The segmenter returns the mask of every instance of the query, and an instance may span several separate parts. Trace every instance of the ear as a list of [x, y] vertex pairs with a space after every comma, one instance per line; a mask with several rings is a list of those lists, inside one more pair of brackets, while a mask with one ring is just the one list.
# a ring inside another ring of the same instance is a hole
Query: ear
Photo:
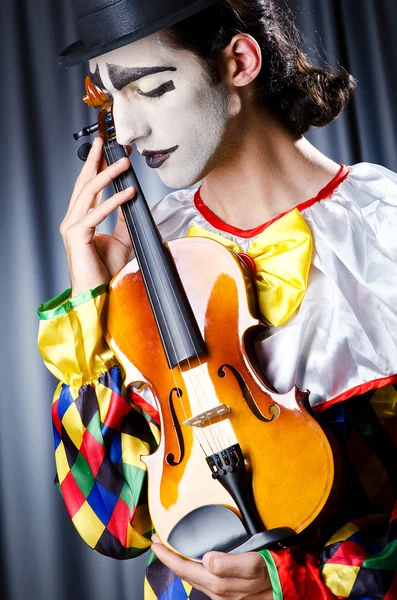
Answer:
[[242, 87], [247, 85], [255, 79], [260, 71], [262, 63], [261, 52], [259, 45], [255, 39], [250, 35], [245, 33], [240, 33], [235, 36], [224, 50], [222, 54], [223, 70], [226, 82], [230, 85], [236, 87]]

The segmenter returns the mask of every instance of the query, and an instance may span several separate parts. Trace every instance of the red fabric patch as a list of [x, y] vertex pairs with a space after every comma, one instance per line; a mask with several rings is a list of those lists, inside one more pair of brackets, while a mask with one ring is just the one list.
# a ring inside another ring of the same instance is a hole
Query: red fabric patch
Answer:
[[330, 406], [338, 403], [353, 397], [359, 395], [363, 394], [369, 391], [379, 389], [393, 384], [397, 384], [397, 375], [395, 374], [390, 376], [371, 381], [357, 386], [348, 390], [333, 398], [325, 401], [321, 404], [315, 406], [313, 409], [316, 412], [321, 412], [325, 410]]
[[393, 520], [397, 519], [397, 501], [393, 509], [390, 521], [390, 524]]
[[[232, 234], [239, 237], [248, 238], [254, 237], [263, 231], [273, 223], [282, 217], [293, 209], [287, 210], [271, 220], [252, 229], [246, 230], [239, 229], [224, 222], [204, 204], [201, 198], [200, 193], [201, 186], [195, 191], [194, 201], [196, 208], [209, 223], [218, 229]], [[341, 164], [339, 171], [331, 181], [323, 188], [319, 192], [317, 196], [303, 202], [295, 207], [300, 212], [308, 208], [314, 204], [331, 196], [335, 190], [344, 180], [350, 172], [350, 168]]]
[[346, 540], [341, 545], [335, 553], [329, 560], [326, 564], [338, 564], [352, 566], [361, 566], [368, 554], [360, 545], [352, 541]]
[[130, 412], [131, 408], [124, 398], [113, 392], [111, 398], [108, 412], [105, 419], [104, 424], [108, 427], [116, 430], [120, 429], [121, 422], [124, 417]]
[[158, 424], [160, 424], [160, 419], [158, 411], [149, 403], [141, 396], [132, 389], [128, 389], [128, 398], [134, 403], [141, 408]]
[[69, 514], [71, 518], [73, 517], [84, 503], [86, 499], [78, 487], [71, 472], [70, 471], [60, 486], [61, 487], [62, 495], [66, 505]]
[[239, 256], [244, 262], [248, 267], [254, 276], [256, 275], [256, 265], [254, 259], [250, 256], [244, 253], [239, 253]]
[[52, 419], [55, 427], [59, 435], [61, 436], [61, 428], [62, 430], [61, 424], [61, 420], [58, 413], [58, 408], [59, 400], [58, 400], [52, 404]]
[[274, 551], [270, 551], [278, 571], [283, 594], [283, 600], [295, 600], [304, 598], [308, 600], [335, 600], [336, 596], [327, 588], [321, 578], [319, 559], [312, 555], [299, 550], [298, 548], [291, 548], [289, 549]]
[[127, 505], [123, 500], [119, 498], [115, 506], [113, 511], [112, 516], [106, 528], [121, 542], [121, 543], [125, 548], [127, 541], [127, 525], [131, 518], [129, 509]]
[[85, 458], [91, 469], [93, 477], [96, 477], [105, 456], [105, 447], [97, 441], [93, 435], [87, 430], [86, 430], [83, 436], [80, 451], [84, 458]]

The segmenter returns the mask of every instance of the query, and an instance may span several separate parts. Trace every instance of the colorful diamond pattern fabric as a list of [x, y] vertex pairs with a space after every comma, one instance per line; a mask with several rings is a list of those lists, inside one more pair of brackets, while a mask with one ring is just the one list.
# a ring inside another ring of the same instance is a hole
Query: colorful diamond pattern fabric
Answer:
[[57, 469], [57, 482], [70, 516], [75, 526], [87, 543], [100, 553], [120, 559], [137, 556], [149, 547], [152, 527], [147, 507], [145, 482], [146, 478], [145, 466], [139, 459], [139, 455], [147, 455], [155, 449], [157, 444], [158, 426], [151, 417], [142, 411], [136, 404], [133, 408], [124, 397], [123, 381], [118, 367], [113, 367], [95, 382], [80, 388], [77, 398], [73, 399], [69, 386], [61, 384], [52, 406], [56, 465]]

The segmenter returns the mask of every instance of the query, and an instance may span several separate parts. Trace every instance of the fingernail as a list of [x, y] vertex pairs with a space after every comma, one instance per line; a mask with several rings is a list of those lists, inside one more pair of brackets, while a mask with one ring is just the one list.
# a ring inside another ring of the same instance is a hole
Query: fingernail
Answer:
[[99, 139], [100, 138], [96, 137], [93, 142], [93, 146], [97, 145], [99, 140]]
[[123, 157], [121, 158], [116, 162], [119, 163], [125, 160], [126, 157]]

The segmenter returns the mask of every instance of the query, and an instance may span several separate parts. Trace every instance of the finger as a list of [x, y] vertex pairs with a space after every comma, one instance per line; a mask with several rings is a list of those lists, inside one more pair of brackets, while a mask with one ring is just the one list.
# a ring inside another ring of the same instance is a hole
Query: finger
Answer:
[[74, 220], [78, 220], [86, 215], [89, 208], [96, 204], [96, 199], [98, 194], [118, 176], [128, 168], [130, 164], [129, 160], [125, 157], [108, 167], [102, 172], [97, 175], [91, 180], [85, 184], [80, 194], [76, 200], [70, 211], [69, 217]]
[[202, 564], [189, 561], [169, 550], [163, 545], [159, 543], [153, 543], [151, 549], [162, 563], [172, 570], [176, 575], [185, 581], [187, 581], [196, 588], [199, 585], [205, 587], [208, 579], [212, 579], [213, 577], [203, 566]]
[[104, 155], [103, 154], [99, 165], [98, 172], [101, 172], [105, 170], [108, 166], [108, 164]]
[[118, 193], [113, 196], [95, 208], [89, 211], [80, 221], [85, 227], [92, 228], [97, 226], [116, 209], [135, 195], [136, 191], [134, 187], [130, 187]]
[[197, 589], [199, 589], [211, 597], [214, 595], [222, 596], [233, 595], [234, 592], [240, 592], [246, 595], [254, 595], [261, 591], [265, 591], [271, 589], [269, 580], [262, 569], [261, 576], [255, 579], [247, 579], [232, 577], [220, 577], [207, 570], [204, 565], [188, 561], [170, 551], [161, 544], [154, 543], [151, 548], [161, 562], [171, 569], [175, 574], [183, 580], [187, 581]]
[[266, 564], [262, 556], [255, 552], [244, 553], [235, 555], [212, 551], [204, 555], [203, 560], [203, 564], [207, 570], [218, 577], [225, 578], [229, 577], [247, 579], [256, 579], [266, 572]]
[[76, 181], [71, 197], [69, 205], [68, 212], [70, 211], [79, 195], [84, 185], [93, 178], [97, 174], [99, 166], [103, 157], [103, 140], [98, 136], [94, 141], [85, 163]]
[[114, 238], [131, 248], [132, 246], [131, 240], [125, 221], [121, 206], [119, 206], [118, 211], [118, 215], [116, 224], [112, 234]]

